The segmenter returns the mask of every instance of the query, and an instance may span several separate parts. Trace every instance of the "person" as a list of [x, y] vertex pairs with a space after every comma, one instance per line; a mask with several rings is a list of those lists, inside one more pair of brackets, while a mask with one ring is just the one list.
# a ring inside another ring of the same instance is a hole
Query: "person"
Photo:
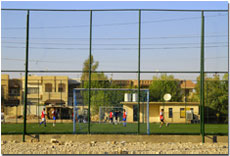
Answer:
[[105, 124], [108, 120], [109, 118], [109, 113], [107, 112], [105, 112], [104, 120]]
[[123, 111], [123, 126], [126, 127], [126, 123], [127, 113], [125, 109]]
[[41, 114], [41, 118], [42, 120], [40, 124], [40, 125], [44, 123], [44, 124], [46, 128], [46, 122], [45, 115], [46, 117], [45, 108], [43, 108], [43, 110]]
[[[165, 122], [164, 121], [164, 109], [161, 109], [160, 116], [160, 122], [161, 120], [160, 129], [162, 127]], [[168, 126], [168, 124], [165, 125]]]
[[56, 123], [56, 118], [57, 112], [56, 114], [56, 109], [54, 108], [52, 112], [53, 120], [53, 127], [55, 127]]
[[118, 117], [120, 113], [120, 111], [116, 110], [114, 114], [115, 116], [115, 123], [117, 126], [118, 121]]
[[113, 124], [113, 114], [112, 110], [109, 114], [109, 116], [111, 124]]

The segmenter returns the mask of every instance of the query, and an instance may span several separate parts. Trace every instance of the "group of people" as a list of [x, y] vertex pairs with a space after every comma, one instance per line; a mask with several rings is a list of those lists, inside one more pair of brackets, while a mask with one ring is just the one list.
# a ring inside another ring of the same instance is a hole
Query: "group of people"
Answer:
[[[118, 122], [118, 118], [121, 112], [117, 110], [113, 113], [112, 110], [109, 114], [110, 123], [113, 124], [115, 123], [116, 125]], [[127, 113], [125, 109], [123, 111], [123, 126], [126, 127], [126, 123]], [[113, 118], [115, 117], [115, 122], [113, 122]]]
[[[115, 116], [115, 124], [119, 123], [118, 122], [118, 117], [121, 112], [117, 110], [113, 113], [112, 110], [109, 114], [109, 116], [111, 124], [114, 124], [113, 119]], [[45, 108], [43, 108], [43, 110], [41, 114], [41, 118], [42, 120], [40, 124], [40, 125], [43, 124], [44, 124], [45, 128], [46, 126], [46, 115]], [[165, 122], [164, 119], [164, 109], [161, 109], [160, 114], [160, 128], [162, 127]], [[55, 127], [56, 123], [56, 119], [57, 113], [56, 109], [54, 108], [52, 112], [53, 122], [53, 127]], [[125, 109], [123, 111], [123, 126], [126, 127], [126, 125], [127, 113]], [[166, 123], [166, 126], [168, 126], [168, 123]]]
[[[41, 120], [40, 125], [43, 124], [44, 124], [45, 128], [46, 126], [46, 115], [45, 108], [43, 108], [43, 110], [41, 114], [41, 116], [42, 122]], [[57, 112], [55, 108], [54, 108], [52, 112], [53, 122], [53, 126], [54, 128], [56, 124]]]

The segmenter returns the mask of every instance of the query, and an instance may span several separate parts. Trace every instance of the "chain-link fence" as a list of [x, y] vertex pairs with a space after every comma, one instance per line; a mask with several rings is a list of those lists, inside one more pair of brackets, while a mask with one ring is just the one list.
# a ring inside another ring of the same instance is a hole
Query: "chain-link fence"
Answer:
[[[210, 11], [195, 10], [191, 11], [169, 10], [87, 10], [83, 11], [39, 10], [12, 10], [2, 9], [2, 77], [1, 86], [2, 134], [9, 134], [16, 133], [21, 134], [46, 133], [63, 134], [67, 133], [136, 134], [146, 134], [149, 122], [149, 134], [216, 134], [227, 135], [228, 131], [228, 31], [228, 11]], [[145, 93], [141, 92], [142, 88], [149, 91], [148, 100]], [[165, 119], [162, 127], [160, 123], [161, 113]], [[121, 89], [114, 91], [99, 90], [113, 88]], [[73, 92], [80, 88], [88, 89], [86, 91]], [[136, 92], [121, 91], [122, 89], [132, 89]], [[165, 94], [170, 94], [170, 100], [164, 99]], [[74, 111], [74, 102], [76, 102], [76, 111]], [[123, 114], [125, 108], [127, 115]], [[42, 119], [44, 113], [46, 120]], [[130, 96], [130, 100], [124, 99]], [[146, 101], [150, 101], [148, 107]], [[26, 109], [26, 121], [24, 114]]]

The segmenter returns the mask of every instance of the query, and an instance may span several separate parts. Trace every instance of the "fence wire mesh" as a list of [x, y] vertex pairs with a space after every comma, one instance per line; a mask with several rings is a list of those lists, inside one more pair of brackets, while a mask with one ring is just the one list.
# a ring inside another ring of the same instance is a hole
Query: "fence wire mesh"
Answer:
[[[2, 134], [23, 133], [24, 118], [25, 74], [25, 65], [28, 60], [28, 67], [26, 129], [26, 133], [73, 133], [74, 109], [74, 88], [87, 88], [91, 91], [80, 91], [76, 95], [79, 100], [76, 121], [76, 133], [120, 133], [124, 134], [133, 133], [146, 134], [148, 119], [150, 124], [150, 134], [201, 134], [201, 122], [200, 81], [201, 41], [201, 11], [153, 11], [149, 10], [137, 11], [128, 10], [124, 11], [40, 11], [29, 11], [29, 22], [27, 18], [27, 11], [7, 10], [2, 10], [2, 66], [1, 89]], [[228, 131], [228, 36], [228, 13], [223, 11], [204, 12], [205, 27], [204, 44], [204, 73], [204, 128], [205, 134], [217, 134], [226, 135]], [[124, 101], [126, 91], [95, 91], [90, 88], [105, 88], [136, 89], [135, 94], [140, 97], [140, 101]], [[147, 106], [145, 96], [142, 91], [138, 92], [139, 89], [149, 89], [149, 118], [147, 119]], [[114, 114], [118, 113], [117, 125], [111, 124], [108, 117], [110, 112]], [[26, 42], [27, 36], [29, 40], [29, 59], [25, 60]], [[123, 111], [126, 107], [127, 111], [127, 126], [123, 127]], [[163, 108], [165, 123], [160, 129], [160, 113]], [[43, 120], [41, 116], [45, 108], [46, 124], [40, 124]], [[164, 100], [164, 96], [167, 92], [172, 98], [168, 101]]]

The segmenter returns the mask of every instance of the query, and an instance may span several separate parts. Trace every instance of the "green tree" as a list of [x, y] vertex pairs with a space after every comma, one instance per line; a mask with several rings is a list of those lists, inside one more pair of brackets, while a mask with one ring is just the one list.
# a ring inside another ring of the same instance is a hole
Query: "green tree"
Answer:
[[[92, 70], [91, 77], [91, 88], [108, 88], [110, 85], [109, 81], [106, 75], [102, 72], [96, 72], [97, 69], [99, 65], [99, 62], [94, 60], [93, 56], [91, 56], [91, 72]], [[105, 106], [103, 105], [108, 104], [109, 99], [106, 95], [104, 91], [96, 91], [92, 90], [91, 93], [91, 112], [93, 116], [99, 112], [99, 107], [101, 106]], [[81, 77], [82, 85], [83, 88], [88, 88], [89, 86], [89, 72], [90, 60], [89, 58], [84, 62], [83, 67], [83, 73]], [[83, 96], [83, 102], [88, 105], [88, 91], [82, 91], [81, 95]]]
[[[81, 77], [81, 80], [88, 80], [89, 79], [89, 75], [90, 61], [90, 57], [84, 61], [83, 66], [83, 73]], [[92, 54], [91, 56], [91, 71], [94, 72], [95, 72], [99, 65], [99, 62], [97, 61], [95, 62]]]
[[180, 85], [180, 81], [175, 79], [173, 75], [162, 74], [160, 77], [155, 76], [154, 75], [153, 80], [149, 88], [150, 92], [150, 101], [164, 101], [163, 98], [164, 94], [169, 93], [172, 95], [171, 101], [182, 101], [182, 91]]
[[[209, 116], [215, 116], [218, 114], [223, 115], [221, 116], [226, 116], [228, 112], [228, 74], [225, 74], [221, 80], [219, 75], [218, 74], [214, 74], [213, 77], [206, 77], [205, 80], [205, 84], [204, 88], [205, 94], [205, 103], [206, 109], [208, 109], [209, 110], [204, 112], [209, 114], [207, 115]], [[193, 98], [199, 100], [200, 96], [200, 77], [197, 78], [197, 83], [195, 88], [196, 92]], [[228, 118], [226, 117], [225, 117], [226, 119]]]
[[[91, 90], [91, 111], [92, 115], [95, 115], [99, 113], [99, 107], [102, 106], [121, 106], [120, 102], [123, 100], [123, 95], [124, 97], [123, 91], [108, 91], [102, 90], [104, 91], [96, 90]], [[110, 81], [108, 78], [103, 72], [98, 72], [96, 71], [99, 66], [99, 62], [98, 61], [94, 61], [93, 56], [91, 58], [91, 65], [92, 69], [91, 78], [91, 88], [121, 88], [120, 86], [113, 83], [112, 82], [112, 78]], [[84, 88], [88, 88], [89, 86], [89, 71], [88, 73], [89, 67], [89, 58], [84, 62], [83, 67], [83, 71], [84, 71], [81, 77], [82, 83], [82, 87]], [[80, 94], [82, 94], [84, 101], [84, 103], [88, 105], [88, 92], [86, 91], [84, 91]]]

